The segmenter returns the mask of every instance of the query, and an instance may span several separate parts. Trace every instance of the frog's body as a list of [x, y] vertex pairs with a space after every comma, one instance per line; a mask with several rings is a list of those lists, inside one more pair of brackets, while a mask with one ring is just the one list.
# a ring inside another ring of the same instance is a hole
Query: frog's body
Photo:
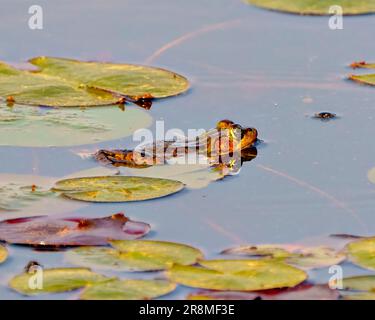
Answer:
[[201, 156], [204, 156], [213, 161], [217, 161], [227, 155], [232, 155], [237, 151], [240, 156], [242, 151], [251, 147], [256, 143], [258, 134], [256, 129], [252, 128], [243, 128], [239, 125], [227, 120], [223, 120], [217, 123], [216, 129], [212, 129], [193, 140], [158, 141], [152, 144], [148, 144], [137, 148], [133, 151], [129, 150], [101, 150], [95, 155], [96, 159], [102, 162], [116, 166], [126, 166], [142, 168], [154, 165], [164, 164], [169, 159], [182, 157], [186, 155], [195, 153]]

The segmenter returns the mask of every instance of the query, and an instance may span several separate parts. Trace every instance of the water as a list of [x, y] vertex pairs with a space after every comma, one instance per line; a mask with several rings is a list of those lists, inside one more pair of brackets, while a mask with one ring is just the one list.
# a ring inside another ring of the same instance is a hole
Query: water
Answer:
[[[214, 183], [203, 189], [184, 191], [176, 195], [159, 200], [127, 204], [87, 205], [69, 214], [93, 217], [124, 211], [133, 219], [151, 223], [154, 232], [147, 238], [187, 243], [201, 248], [209, 258], [216, 257], [221, 250], [240, 243], [284, 243], [304, 241], [314, 244], [330, 233], [346, 233], [364, 235], [375, 235], [373, 210], [375, 187], [367, 178], [368, 171], [375, 166], [375, 149], [371, 147], [374, 134], [374, 89], [349, 82], [344, 79], [351, 71], [345, 66], [356, 60], [374, 60], [375, 44], [369, 31], [375, 27], [374, 16], [348, 17], [344, 19], [344, 30], [330, 31], [327, 17], [302, 17], [261, 10], [244, 4], [239, 0], [153, 1], [149, 0], [60, 2], [38, 1], [44, 9], [44, 30], [32, 31], [27, 28], [28, 8], [35, 1], [17, 1], [3, 0], [0, 24], [1, 60], [17, 62], [39, 55], [68, 57], [80, 59], [149, 64], [170, 69], [191, 79], [192, 89], [185, 95], [156, 102], [149, 112], [154, 120], [164, 120], [166, 128], [212, 128], [218, 120], [228, 118], [243, 125], [256, 127], [265, 143], [259, 148], [257, 158], [244, 166], [240, 175]], [[75, 152], [100, 148], [116, 148], [135, 145], [130, 138], [71, 148], [30, 148], [0, 147], [0, 173], [27, 174], [60, 177], [96, 166], [94, 162], [80, 159]], [[6, 282], [30, 260], [37, 260], [46, 267], [65, 266], [62, 253], [35, 252], [30, 249], [10, 246], [10, 260], [0, 267], [0, 296], [4, 299], [23, 298], [5, 287]], [[338, 113], [339, 119], [327, 122], [311, 119], [312, 114], [322, 111]], [[323, 283], [329, 276], [327, 269], [311, 272], [314, 281]], [[345, 263], [344, 276], [366, 272]], [[170, 298], [183, 298], [189, 289], [179, 288]], [[75, 298], [73, 293], [38, 298]]]

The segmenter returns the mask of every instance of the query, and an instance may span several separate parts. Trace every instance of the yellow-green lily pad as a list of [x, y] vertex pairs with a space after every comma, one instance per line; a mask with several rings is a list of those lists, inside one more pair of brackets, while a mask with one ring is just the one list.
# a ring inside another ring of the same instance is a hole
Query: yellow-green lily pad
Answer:
[[89, 284], [106, 281], [112, 279], [93, 272], [89, 269], [81, 268], [57, 268], [55, 269], [47, 269], [38, 271], [31, 273], [26, 272], [16, 276], [10, 280], [9, 285], [13, 290], [25, 295], [34, 295], [46, 293], [56, 293], [75, 290], [84, 287]]
[[68, 261], [76, 265], [98, 269], [129, 271], [143, 271], [164, 270], [169, 268], [174, 264], [187, 265], [191, 265], [202, 259], [203, 255], [201, 251], [195, 248], [183, 244], [161, 241], [142, 240], [130, 241], [109, 241], [114, 248], [86, 247], [79, 248], [65, 252]]
[[0, 245], [0, 264], [6, 261], [7, 257], [8, 257], [8, 252], [6, 248], [4, 246]]
[[179, 94], [189, 89], [189, 83], [187, 79], [177, 74], [163, 69], [136, 65], [87, 62], [67, 59], [44, 57], [37, 57], [29, 61], [40, 69], [35, 71], [18, 70], [0, 61], [0, 98], [11, 104], [20, 104], [56, 107], [89, 107], [123, 103], [124, 99], [134, 102], [144, 99], [162, 98]]
[[39, 74], [57, 76], [68, 80], [73, 81], [77, 84], [88, 88], [99, 89], [105, 92], [109, 92], [130, 97], [136, 100], [140, 98], [148, 97], [153, 98], [162, 98], [177, 95], [189, 89], [189, 82], [185, 77], [163, 69], [137, 65], [125, 64], [119, 64], [92, 62], [85, 62], [76, 60], [47, 57], [37, 57], [28, 61], [40, 68]]
[[330, 7], [335, 6], [342, 6], [344, 15], [355, 15], [371, 13], [375, 12], [375, 0], [303, 0], [244, 0], [245, 2], [262, 8], [296, 14], [307, 15], [331, 15]]
[[282, 262], [271, 260], [208, 260], [198, 262], [202, 267], [175, 265], [167, 272], [167, 276], [170, 280], [186, 286], [205, 289], [216, 290], [239, 291], [253, 291], [280, 288], [289, 287], [293, 287], [306, 280], [307, 274], [303, 271]]
[[91, 177], [70, 179], [58, 181], [52, 191], [58, 192], [71, 199], [92, 202], [123, 202], [147, 200], [163, 197], [180, 191], [184, 188], [184, 184], [178, 181], [174, 180], [143, 177], [117, 176], [104, 176], [100, 177]]
[[101, 107], [84, 109], [68, 108], [60, 109], [42, 108], [16, 105], [10, 108], [4, 104], [0, 104], [0, 145], [4, 145], [28, 147], [47, 147], [54, 146], [59, 147], [92, 144], [108, 140], [113, 140], [132, 135], [134, 131], [150, 126], [153, 118], [145, 111], [138, 108], [128, 108], [123, 111], [116, 107]]
[[300, 268], [309, 269], [322, 268], [338, 264], [345, 260], [346, 256], [344, 252], [334, 250], [332, 248], [320, 246], [316, 247], [306, 247], [298, 245], [274, 245], [253, 245], [237, 247], [223, 251], [224, 254], [231, 254], [251, 256], [256, 256], [277, 259]]
[[45, 74], [35, 73], [19, 70], [0, 62], [0, 97], [11, 103], [42, 106], [61, 107], [74, 107], [78, 106], [83, 107], [114, 104], [120, 99], [107, 92], [99, 90], [89, 90], [80, 87], [66, 80]]
[[375, 270], [375, 238], [364, 238], [357, 241], [352, 242], [347, 244], [346, 248], [348, 255], [349, 260], [355, 264], [362, 267], [366, 269]]
[[177, 284], [163, 280], [135, 280], [131, 279], [127, 280], [119, 280], [115, 280], [101, 283], [87, 285], [80, 295], [80, 299], [85, 300], [145, 300], [154, 299], [167, 294], [175, 290]]
[[343, 279], [343, 285], [344, 289], [348, 290], [363, 291], [375, 291], [375, 276], [373, 275], [367, 275], [365, 276], [357, 276], [346, 278]]

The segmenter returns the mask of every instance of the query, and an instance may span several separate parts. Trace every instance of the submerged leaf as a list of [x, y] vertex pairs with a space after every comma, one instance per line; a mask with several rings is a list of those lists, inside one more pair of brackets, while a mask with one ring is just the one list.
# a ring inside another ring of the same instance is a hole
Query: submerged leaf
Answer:
[[183, 244], [160, 241], [140, 240], [134, 241], [111, 241], [112, 248], [100, 248], [94, 247], [78, 248], [67, 252], [66, 257], [72, 263], [81, 266], [110, 270], [133, 271], [144, 271], [163, 270], [169, 268], [176, 263], [183, 265], [188, 265], [195, 264], [198, 260], [203, 259], [203, 255], [201, 251], [195, 248]]
[[346, 248], [348, 255], [349, 260], [355, 264], [360, 266], [366, 269], [375, 270], [375, 237], [371, 238], [364, 238], [360, 240], [349, 243]]
[[82, 246], [107, 245], [109, 240], [132, 239], [140, 238], [149, 232], [150, 226], [144, 223], [132, 221], [120, 213], [109, 217], [92, 219], [80, 218], [71, 218], [55, 219], [48, 217], [36, 217], [13, 219], [0, 222], [0, 240], [15, 244], [29, 245], [45, 247], [54, 246]]
[[243, 0], [247, 3], [264, 8], [274, 10], [291, 13], [306, 15], [331, 15], [330, 8], [334, 6], [338, 6], [342, 7], [344, 15], [352, 15], [365, 14], [375, 12], [375, 1], [373, 0], [300, 0], [292, 0], [294, 1], [286, 0]]
[[75, 109], [70, 108], [60, 109], [42, 108], [26, 106], [17, 106], [9, 107], [0, 103], [0, 145], [5, 145], [29, 147], [71, 146], [97, 143], [103, 141], [116, 139], [132, 135], [137, 129], [148, 127], [151, 123], [152, 119], [150, 115], [141, 109], [128, 109], [122, 111], [115, 107], [103, 107], [84, 109]]
[[7, 257], [8, 257], [8, 252], [6, 248], [4, 246], [0, 245], [0, 264], [6, 261]]
[[38, 66], [41, 70], [38, 74], [57, 76], [84, 86], [90, 88], [94, 88], [120, 95], [128, 96], [135, 100], [149, 97], [152, 98], [162, 98], [177, 95], [188, 90], [189, 86], [187, 79], [180, 75], [163, 69], [137, 65], [104, 63], [94, 62], [85, 62], [76, 60], [48, 57], [37, 57], [30, 60], [32, 64]]
[[[16, 276], [10, 280], [9, 285], [13, 290], [25, 295], [34, 295], [46, 293], [56, 293], [75, 290], [82, 288], [90, 284], [111, 280], [111, 279], [99, 274], [95, 273], [88, 269], [82, 268], [57, 268], [55, 269], [47, 269], [29, 273], [27, 272]], [[40, 272], [40, 279], [34, 279], [38, 276], [37, 272]]]
[[183, 183], [173, 180], [142, 177], [118, 176], [104, 176], [102, 177], [91, 177], [62, 180], [56, 183], [53, 191], [58, 192], [71, 199], [92, 202], [122, 202], [148, 200], [163, 197], [181, 191], [184, 187]]
[[157, 298], [167, 294], [175, 290], [176, 284], [163, 280], [117, 280], [100, 283], [88, 285], [80, 295], [80, 299], [87, 300], [147, 300]]
[[243, 246], [222, 251], [225, 254], [233, 254], [253, 256], [267, 257], [284, 261], [286, 263], [305, 269], [310, 269], [327, 267], [329, 266], [338, 264], [345, 260], [346, 256], [344, 252], [338, 252], [332, 248], [324, 247], [305, 247], [297, 245], [259, 245], [255, 246]]
[[301, 283], [307, 278], [307, 274], [303, 271], [281, 262], [270, 260], [207, 260], [198, 262], [202, 267], [174, 265], [167, 273], [169, 279], [180, 284], [192, 287], [214, 290], [243, 291], [254, 291], [278, 288], [293, 287]]

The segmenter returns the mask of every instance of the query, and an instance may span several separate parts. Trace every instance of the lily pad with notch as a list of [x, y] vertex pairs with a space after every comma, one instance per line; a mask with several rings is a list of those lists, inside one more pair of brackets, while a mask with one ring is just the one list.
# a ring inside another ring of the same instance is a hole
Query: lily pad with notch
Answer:
[[58, 219], [45, 216], [39, 217], [22, 218], [7, 220], [0, 222], [0, 240], [14, 244], [29, 245], [39, 247], [58, 247], [108, 245], [109, 240], [137, 239], [147, 234], [150, 230], [150, 226], [146, 223], [133, 221], [127, 218], [124, 214], [120, 213], [108, 217], [91, 219], [77, 217], [73, 218], [62, 218]]
[[203, 258], [203, 253], [199, 250], [193, 247], [184, 244], [162, 241], [140, 240], [127, 240], [123, 241], [111, 241], [112, 248], [84, 247], [66, 251], [66, 259], [70, 262], [76, 265], [98, 269], [128, 271], [149, 271], [164, 270], [169, 268], [173, 265], [177, 263], [181, 265], [191, 265], [196, 263]]

